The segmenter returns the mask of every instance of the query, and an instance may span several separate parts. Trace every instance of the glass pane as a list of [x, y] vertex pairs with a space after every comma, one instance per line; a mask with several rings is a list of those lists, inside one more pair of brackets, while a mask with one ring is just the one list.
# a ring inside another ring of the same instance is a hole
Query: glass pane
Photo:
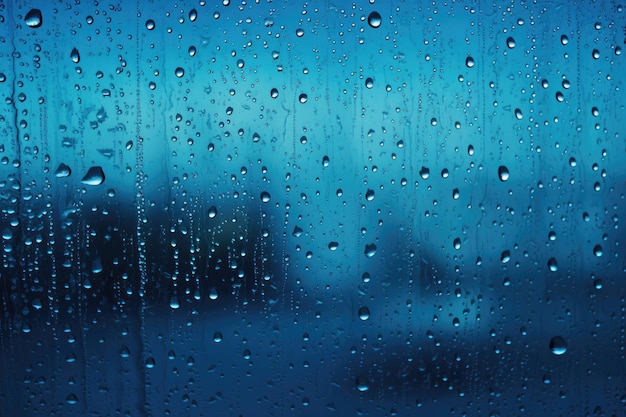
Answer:
[[340, 2], [246, 1], [28, 2], [11, 0], [0, 4], [0, 215], [2, 238], [0, 281], [0, 415], [129, 416], [371, 415], [427, 416], [624, 415], [626, 407], [626, 271], [623, 220], [626, 216], [624, 55], [626, 12], [618, 2], [534, 2], [376, 1]]

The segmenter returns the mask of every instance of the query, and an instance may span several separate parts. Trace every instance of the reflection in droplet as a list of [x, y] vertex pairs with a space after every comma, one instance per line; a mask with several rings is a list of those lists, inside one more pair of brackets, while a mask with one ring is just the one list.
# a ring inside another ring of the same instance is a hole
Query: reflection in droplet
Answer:
[[369, 257], [373, 257], [375, 255], [377, 248], [377, 246], [376, 245], [372, 243], [373, 244], [366, 244], [364, 252], [365, 256]]
[[176, 77], [181, 78], [183, 77], [185, 73], [183, 68], [179, 67], [178, 66], [175, 70], [175, 73]]
[[551, 272], [555, 272], [558, 271], [558, 264], [555, 258], [553, 257], [548, 260], [548, 265], [549, 269]]
[[368, 77], [365, 82], [366, 88], [370, 89], [373, 88], [374, 82], [374, 80], [372, 78]]
[[155, 27], [156, 26], [154, 20], [150, 19], [148, 19], [145, 24], [146, 28], [149, 30], [153, 30]]
[[260, 194], [261, 201], [264, 203], [268, 203], [271, 199], [271, 197], [269, 193], [265, 191]]
[[475, 62], [473, 58], [474, 57], [468, 56], [466, 59], [466, 66], [469, 68], [471, 68], [475, 66]]

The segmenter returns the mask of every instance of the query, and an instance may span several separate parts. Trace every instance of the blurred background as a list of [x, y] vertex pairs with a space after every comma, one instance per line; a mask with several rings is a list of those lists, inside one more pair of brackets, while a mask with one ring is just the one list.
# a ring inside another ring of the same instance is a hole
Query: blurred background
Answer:
[[2, 249], [0, 276], [0, 416], [280, 416], [358, 415], [381, 416], [620, 416], [626, 414], [626, 271], [623, 220], [626, 215], [625, 64], [626, 12], [618, 1], [540, 2], [256, 1], [0, 2], [0, 222]]

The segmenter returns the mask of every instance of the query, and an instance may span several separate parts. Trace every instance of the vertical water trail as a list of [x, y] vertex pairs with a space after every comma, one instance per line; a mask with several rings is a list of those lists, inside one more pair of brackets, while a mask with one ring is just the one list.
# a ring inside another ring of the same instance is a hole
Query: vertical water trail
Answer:
[[[146, 249], [145, 234], [143, 228], [143, 220], [145, 217], [145, 197], [143, 187], [143, 139], [141, 136], [142, 116], [141, 109], [141, 72], [140, 59], [141, 55], [140, 22], [141, 11], [140, 10], [141, 0], [137, 0], [136, 7], [135, 55], [136, 57], [136, 120], [135, 124], [136, 154], [136, 162], [135, 166], [136, 174], [136, 180], [135, 184], [136, 190], [136, 237], [135, 241], [138, 261], [137, 265], [140, 281], [139, 298], [140, 296], [139, 311], [140, 328], [139, 332], [142, 348], [142, 363], [145, 363], [148, 353], [146, 342], [146, 327], [145, 323], [147, 266], [146, 265]], [[148, 373], [143, 365], [142, 368], [144, 385], [141, 389], [144, 404], [142, 408], [144, 415], [150, 415], [151, 408], [149, 395], [150, 391], [150, 382]]]

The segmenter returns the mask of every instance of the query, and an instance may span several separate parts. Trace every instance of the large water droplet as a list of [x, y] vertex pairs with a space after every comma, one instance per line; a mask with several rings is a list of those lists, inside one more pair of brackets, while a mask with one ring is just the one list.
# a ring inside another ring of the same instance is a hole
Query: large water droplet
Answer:
[[362, 307], [360, 307], [358, 313], [360, 319], [364, 321], [369, 319], [370, 315], [370, 311], [368, 307], [364, 306]]
[[59, 178], [71, 176], [71, 171], [70, 167], [63, 163], [60, 163], [56, 170], [55, 169], [54, 175]]
[[369, 14], [368, 19], [368, 24], [373, 28], [378, 28], [380, 27], [382, 23], [382, 18], [381, 16], [378, 12], [374, 11]]
[[176, 295], [172, 295], [171, 299], [169, 304], [172, 309], [176, 309], [180, 308], [180, 304], [177, 296]]
[[508, 37], [506, 41], [507, 45], [507, 46], [509, 49], [513, 49], [516, 45], [515, 41], [513, 37]]
[[508, 168], [505, 166], [500, 166], [498, 169], [498, 174], [500, 181], [504, 182], [508, 180], [510, 176]]
[[558, 264], [555, 258], [553, 257], [548, 260], [548, 266], [551, 272], [555, 272], [558, 271]]
[[475, 66], [475, 62], [473, 58], [474, 57], [468, 56], [466, 59], [466, 66], [469, 68], [471, 68]]
[[360, 377], [356, 379], [356, 386], [358, 391], [363, 392], [368, 391], [369, 389], [369, 385], [366, 377]]
[[71, 50], [70, 57], [75, 64], [76, 62], [76, 64], [80, 62], [80, 56], [79, 51], [75, 48], [74, 48]]
[[208, 217], [211, 218], [211, 219], [216, 217], [217, 215], [217, 210], [216, 206], [211, 206], [208, 210]]
[[364, 252], [365, 256], [369, 257], [373, 257], [375, 255], [377, 248], [377, 246], [376, 245], [372, 243], [373, 244], [366, 244]]
[[214, 300], [218, 299], [218, 295], [219, 296], [216, 288], [214, 287], [212, 287], [209, 292], [209, 298], [210, 300]]
[[328, 245], [329, 250], [334, 251], [336, 251], [339, 245], [338, 242], [334, 241], [331, 241]]
[[82, 183], [87, 185], [96, 186], [102, 184], [105, 180], [105, 174], [100, 166], [92, 166], [81, 180]]
[[196, 9], [194, 8], [195, 9], [191, 9], [189, 13], [189, 20], [193, 22], [197, 19], [198, 14]]
[[78, 399], [76, 395], [72, 393], [66, 397], [66, 402], [71, 405], [74, 405], [78, 403]]
[[155, 27], [156, 26], [154, 20], [150, 19], [148, 19], [145, 24], [146, 28], [149, 30], [153, 30]]
[[564, 338], [560, 336], [556, 336], [551, 339], [549, 344], [549, 348], [554, 355], [563, 355], [567, 350], [567, 344]]
[[176, 77], [181, 78], [184, 76], [185, 72], [183, 68], [182, 67], [178, 67], [175, 69], [175, 73]]
[[264, 191], [264, 192], [261, 193], [260, 197], [262, 202], [264, 203], [268, 203], [271, 199], [271, 197], [269, 193]]
[[35, 9], [31, 9], [26, 15], [25, 18], [25, 22], [29, 27], [34, 28], [38, 28], [42, 25], [43, 21], [41, 10], [33, 8]]

